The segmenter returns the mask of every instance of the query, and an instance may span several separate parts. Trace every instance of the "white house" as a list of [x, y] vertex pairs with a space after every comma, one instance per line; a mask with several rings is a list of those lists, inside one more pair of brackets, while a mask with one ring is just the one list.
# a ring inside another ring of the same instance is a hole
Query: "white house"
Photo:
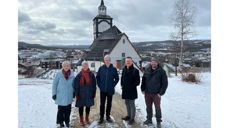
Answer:
[[93, 21], [95, 22], [93, 23], [94, 29], [94, 33], [93, 33], [95, 38], [91, 46], [89, 52], [82, 59], [87, 60], [91, 69], [97, 72], [99, 67], [104, 64], [103, 63], [103, 57], [108, 54], [110, 55], [111, 59], [111, 63], [113, 63], [118, 69], [122, 69], [124, 65], [124, 59], [129, 56], [132, 57], [136, 67], [140, 67], [141, 62], [141, 58], [126, 34], [121, 32], [116, 26], [112, 26], [112, 18], [106, 14], [106, 7], [104, 4], [103, 0], [101, 0], [101, 4], [98, 9], [99, 9], [99, 14], [95, 17]]

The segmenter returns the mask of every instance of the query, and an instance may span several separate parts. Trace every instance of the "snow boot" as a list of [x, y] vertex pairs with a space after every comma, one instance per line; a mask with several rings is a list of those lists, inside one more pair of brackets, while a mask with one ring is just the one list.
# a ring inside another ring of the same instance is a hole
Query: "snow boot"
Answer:
[[87, 124], [90, 124], [89, 118], [89, 114], [86, 114], [86, 115], [85, 119]]
[[80, 116], [80, 126], [83, 126], [84, 125], [83, 116]]

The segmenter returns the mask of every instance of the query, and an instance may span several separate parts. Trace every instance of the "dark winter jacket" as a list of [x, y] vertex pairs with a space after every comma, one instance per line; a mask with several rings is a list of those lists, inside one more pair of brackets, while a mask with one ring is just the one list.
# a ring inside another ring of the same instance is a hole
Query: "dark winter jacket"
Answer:
[[139, 72], [133, 65], [128, 68], [125, 66], [123, 69], [123, 70], [121, 78], [122, 94], [122, 99], [128, 99], [133, 100], [137, 98], [137, 87], [140, 83], [140, 79]]
[[110, 65], [108, 68], [106, 65], [101, 66], [99, 69], [96, 77], [98, 86], [99, 87], [101, 92], [106, 92], [110, 95], [113, 95], [114, 93], [114, 89], [119, 80], [119, 76], [116, 68], [111, 64]]
[[145, 93], [156, 94], [164, 95], [165, 92], [167, 88], [168, 84], [167, 76], [166, 73], [163, 68], [159, 65], [158, 66], [155, 70], [153, 70], [151, 64], [150, 67], [146, 69], [145, 73], [143, 75], [142, 79], [141, 90], [147, 92]]
[[80, 101], [76, 101], [75, 107], [76, 105], [76, 107], [89, 106], [93, 106], [94, 104], [94, 96], [96, 92], [96, 80], [94, 75], [91, 71], [90, 74], [89, 72], [91, 83], [92, 84], [86, 85], [86, 80], [83, 86], [80, 85], [80, 79], [82, 75], [81, 72], [80, 73], [79, 72], [75, 78], [74, 84], [75, 92], [76, 97], [79, 96]]

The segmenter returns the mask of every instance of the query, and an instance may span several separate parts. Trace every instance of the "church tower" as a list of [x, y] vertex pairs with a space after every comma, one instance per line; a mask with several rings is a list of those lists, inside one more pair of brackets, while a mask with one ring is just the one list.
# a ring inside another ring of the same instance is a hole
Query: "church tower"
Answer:
[[112, 27], [112, 22], [113, 18], [108, 15], [107, 16], [106, 7], [104, 4], [104, 2], [105, 1], [101, 0], [101, 3], [99, 7], [98, 8], [98, 14], [93, 20], [93, 29], [94, 39], [95, 39], [103, 32]]

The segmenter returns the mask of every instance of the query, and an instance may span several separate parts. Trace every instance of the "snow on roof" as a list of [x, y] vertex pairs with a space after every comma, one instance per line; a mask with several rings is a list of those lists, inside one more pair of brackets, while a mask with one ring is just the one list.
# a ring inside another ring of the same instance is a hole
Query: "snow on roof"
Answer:
[[73, 60], [72, 63], [75, 64], [79, 62], [79, 60]]
[[191, 67], [190, 64], [183, 64], [184, 67]]

